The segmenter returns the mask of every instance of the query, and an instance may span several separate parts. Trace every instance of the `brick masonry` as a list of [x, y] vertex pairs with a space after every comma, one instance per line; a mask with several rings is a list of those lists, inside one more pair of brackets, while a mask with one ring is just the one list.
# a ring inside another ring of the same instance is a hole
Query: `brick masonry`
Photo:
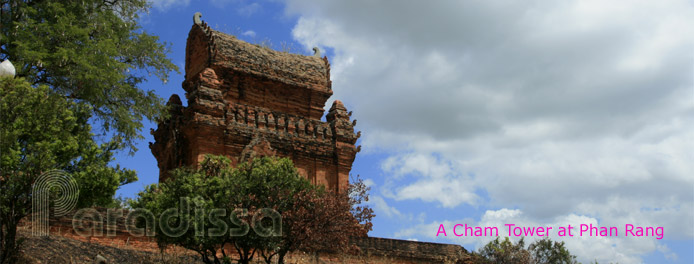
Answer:
[[[289, 263], [398, 263], [402, 264], [423, 263], [476, 263], [475, 259], [463, 247], [456, 245], [372, 237], [358, 238], [353, 241], [360, 249], [360, 254], [336, 254], [328, 252], [320, 252], [317, 256], [304, 254], [300, 252], [291, 253], [287, 259]], [[50, 218], [50, 235], [57, 235], [81, 241], [121, 248], [153, 252], [160, 252], [155, 237], [147, 235], [146, 231], [138, 230], [133, 226], [131, 221], [136, 218], [128, 219], [129, 211], [125, 209], [92, 208], [79, 211], [74, 211], [64, 216]], [[194, 255], [198, 254], [179, 247], [170, 246], [164, 251], [170, 254], [175, 252]], [[29, 216], [20, 223], [20, 229], [31, 230], [31, 217]], [[226, 248], [227, 254], [232, 256], [236, 253], [232, 247]]]
[[160, 181], [166, 180], [169, 170], [182, 166], [196, 166], [205, 154], [224, 155], [232, 159], [233, 165], [253, 156], [264, 155], [275, 155], [292, 159], [299, 172], [313, 183], [324, 185], [330, 189], [337, 190], [347, 187], [352, 163], [359, 148], [354, 145], [361, 133], [354, 131], [355, 121], [350, 121], [350, 114], [340, 100], [335, 100], [323, 121], [325, 103], [332, 94], [330, 75], [330, 65], [326, 57], [321, 58], [280, 52], [250, 44], [213, 30], [205, 24], [193, 26], [189, 33], [186, 51], [186, 78], [182, 85], [186, 92], [187, 106], [183, 106], [180, 98], [174, 94], [169, 100], [171, 117], [157, 126], [152, 132], [156, 141], [149, 146], [157, 160], [160, 171]]
[[[301, 174], [315, 184], [322, 184], [332, 190], [341, 190], [347, 186], [352, 163], [359, 148], [355, 144], [361, 133], [354, 131], [356, 120], [350, 120], [351, 114], [339, 100], [334, 101], [323, 121], [325, 103], [332, 94], [329, 61], [325, 58], [284, 53], [253, 45], [213, 30], [204, 23], [192, 27], [189, 33], [186, 51], [185, 80], [182, 85], [186, 92], [187, 106], [183, 106], [179, 95], [172, 95], [168, 102], [171, 116], [151, 132], [156, 140], [149, 147], [156, 158], [160, 172], [159, 181], [167, 180], [169, 170], [184, 166], [196, 166], [205, 154], [224, 155], [232, 159], [233, 165], [256, 156], [270, 155], [291, 158]], [[467, 251], [459, 245], [443, 244], [371, 237], [353, 240], [362, 250], [359, 255], [339, 255], [322, 252], [319, 257], [297, 253], [289, 256], [289, 261], [300, 263], [475, 263]], [[131, 247], [139, 250], [158, 251], [156, 242], [152, 237], [133, 235], [126, 223], [127, 210], [114, 212], [109, 223], [108, 210], [96, 207], [90, 216], [73, 223], [73, 214], [51, 219], [51, 233], [79, 240], [120, 247]], [[31, 227], [25, 223], [22, 228]]]
[[[182, 85], [186, 92], [187, 106], [183, 106], [179, 95], [172, 95], [168, 103], [171, 108], [171, 118], [159, 124], [157, 129], [152, 132], [156, 141], [150, 144], [151, 151], [157, 159], [160, 170], [160, 181], [166, 180], [169, 170], [182, 166], [194, 166], [207, 154], [224, 155], [232, 159], [233, 165], [257, 155], [272, 155], [291, 158], [301, 174], [315, 184], [321, 184], [333, 190], [340, 190], [349, 184], [349, 173], [356, 154], [360, 148], [354, 145], [362, 133], [353, 131], [357, 120], [350, 121], [351, 114], [339, 100], [334, 101], [323, 121], [325, 103], [333, 93], [330, 78], [330, 65], [326, 57], [305, 56], [280, 52], [250, 44], [212, 29], [206, 24], [192, 26], [188, 36], [186, 51], [185, 80]], [[369, 237], [353, 241], [363, 250], [361, 256], [370, 256], [369, 262], [379, 258], [386, 263], [469, 263], [469, 254], [463, 247], [456, 245], [418, 242], [403, 240]], [[328, 254], [320, 259], [328, 262], [351, 263], [344, 258]]]

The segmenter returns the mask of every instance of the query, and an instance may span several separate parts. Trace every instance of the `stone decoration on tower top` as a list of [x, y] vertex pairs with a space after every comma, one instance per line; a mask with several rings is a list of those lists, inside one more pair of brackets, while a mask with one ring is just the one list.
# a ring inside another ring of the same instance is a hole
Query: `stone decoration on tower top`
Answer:
[[320, 50], [316, 49], [313, 56], [286, 53], [251, 44], [212, 29], [200, 18], [202, 14], [196, 13], [188, 37], [186, 51], [185, 79], [182, 84], [188, 104], [184, 108], [178, 96], [172, 96], [168, 103], [171, 107], [171, 118], [160, 123], [152, 133], [156, 141], [149, 146], [157, 159], [160, 170], [160, 180], [166, 180], [169, 170], [186, 165], [196, 165], [206, 154], [225, 155], [235, 164], [256, 156], [270, 155], [291, 158], [299, 172], [313, 183], [339, 190], [347, 187], [352, 163], [359, 148], [354, 145], [361, 133], [353, 131], [357, 121], [350, 120], [351, 114], [339, 100], [334, 101], [323, 122], [325, 102], [333, 95], [330, 78], [330, 66], [327, 57], [319, 57]]

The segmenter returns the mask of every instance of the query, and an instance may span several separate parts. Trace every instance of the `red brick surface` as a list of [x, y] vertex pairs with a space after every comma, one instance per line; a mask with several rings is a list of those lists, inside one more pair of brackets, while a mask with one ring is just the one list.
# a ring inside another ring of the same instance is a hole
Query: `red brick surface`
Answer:
[[[251, 157], [269, 155], [291, 158], [301, 174], [315, 184], [321, 184], [333, 190], [341, 190], [347, 186], [352, 163], [359, 148], [354, 145], [361, 133], [354, 131], [355, 122], [350, 120], [350, 114], [340, 100], [335, 101], [322, 122], [325, 103], [332, 94], [328, 59], [279, 52], [253, 45], [203, 26], [194, 25], [189, 34], [186, 53], [186, 76], [182, 86], [186, 92], [187, 106], [183, 105], [178, 95], [173, 94], [169, 100], [171, 117], [152, 131], [156, 142], [149, 144], [160, 168], [160, 181], [166, 180], [169, 171], [180, 166], [196, 166], [205, 154], [224, 155], [232, 159], [233, 165]], [[342, 255], [323, 253], [319, 257], [297, 253], [288, 257], [291, 263], [472, 263], [466, 250], [460, 246], [380, 238], [365, 238], [354, 241], [362, 250], [359, 255]], [[102, 218], [80, 223], [102, 231], [85, 235], [74, 230], [71, 215], [51, 220], [51, 233], [79, 240], [120, 247], [125, 246], [147, 251], [158, 251], [156, 241], [151, 237], [132, 235], [126, 227], [125, 218], [127, 211], [119, 212], [115, 222], [110, 225], [106, 222], [106, 208], [97, 210]]]
[[332, 94], [330, 78], [330, 66], [327, 59], [280, 52], [256, 46], [203, 26], [194, 25], [189, 34], [187, 45], [186, 64], [186, 79], [183, 83], [188, 103], [184, 108], [178, 95], [172, 95], [168, 104], [172, 106], [170, 119], [159, 124], [158, 128], [152, 132], [156, 142], [149, 144], [160, 169], [160, 181], [165, 180], [170, 170], [185, 165], [196, 165], [207, 154], [224, 155], [232, 159], [234, 165], [246, 158], [264, 155], [275, 155], [292, 159], [301, 174], [315, 184], [321, 184], [331, 189], [342, 189], [348, 184], [351, 167], [358, 149], [354, 144], [359, 136], [355, 131], [346, 108], [340, 101], [335, 101], [327, 115], [325, 121], [321, 121], [326, 101]]
[[[368, 237], [352, 240], [360, 249], [359, 254], [338, 254], [327, 252], [322, 252], [317, 254], [307, 254], [300, 252], [295, 252], [287, 256], [287, 263], [475, 263], [475, 259], [462, 247], [458, 245], [423, 242], [383, 238]], [[125, 209], [94, 208], [95, 213], [74, 223], [74, 212], [65, 216], [50, 219], [50, 234], [64, 237], [76, 240], [124, 249], [133, 249], [141, 251], [156, 252], [160, 251], [155, 239], [150, 236], [139, 236], [129, 231], [126, 221], [129, 211]], [[194, 255], [198, 254], [179, 247], [170, 246], [165, 250], [168, 254], [179, 253]], [[27, 217], [20, 225], [20, 229], [31, 231], [31, 217]], [[231, 245], [227, 245], [225, 255], [236, 256], [236, 252]], [[109, 211], [111, 215], [110, 221], [108, 215]]]

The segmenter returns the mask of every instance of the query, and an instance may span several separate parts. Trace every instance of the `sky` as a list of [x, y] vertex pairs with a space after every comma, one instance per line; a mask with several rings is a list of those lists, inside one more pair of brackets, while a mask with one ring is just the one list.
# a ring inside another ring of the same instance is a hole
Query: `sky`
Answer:
[[[339, 98], [352, 112], [362, 136], [358, 143], [363, 146], [353, 165], [352, 174], [361, 176], [371, 187], [369, 203], [377, 213], [370, 236], [459, 244], [473, 251], [495, 238], [491, 236], [455, 236], [452, 228], [457, 224], [498, 228], [501, 237], [508, 235], [506, 224], [528, 227], [554, 227], [549, 238], [565, 242], [568, 249], [584, 263], [595, 260], [601, 263], [694, 263], [694, 0], [666, 1], [472, 1], [311, 1], [297, 0], [252, 2], [242, 0], [188, 1], [156, 0], [150, 12], [140, 19], [144, 29], [171, 44], [170, 59], [183, 71], [186, 39], [195, 11], [212, 27], [251, 43], [268, 43], [275, 49], [310, 55], [312, 46], [318, 46], [330, 60], [334, 94], [326, 105]], [[147, 143], [154, 141], [148, 130], [156, 125], [147, 122], [135, 156], [119, 155], [116, 163], [138, 171], [139, 181], [122, 187], [117, 194], [132, 198], [147, 185], [158, 182], [158, 169]], [[558, 227], [583, 225], [618, 228], [619, 236], [557, 236]], [[155, 78], [141, 87], [167, 99], [173, 93], [183, 96], [183, 75], [175, 73], [165, 85]], [[654, 236], [624, 237], [626, 225], [663, 228], [662, 240]], [[448, 235], [437, 234], [442, 224]]]

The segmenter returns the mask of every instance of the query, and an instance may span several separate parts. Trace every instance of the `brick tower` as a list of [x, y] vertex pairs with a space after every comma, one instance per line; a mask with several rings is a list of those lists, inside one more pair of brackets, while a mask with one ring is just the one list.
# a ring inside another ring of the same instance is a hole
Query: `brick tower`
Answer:
[[350, 115], [342, 103], [336, 99], [326, 116], [326, 121], [321, 121], [326, 101], [332, 94], [330, 75], [330, 65], [326, 57], [308, 56], [280, 52], [250, 44], [212, 29], [205, 23], [195, 23], [188, 34], [186, 51], [185, 79], [183, 85], [189, 105], [185, 108], [177, 94], [172, 95], [167, 104], [171, 106], [171, 118], [158, 125], [157, 129], [152, 131], [156, 142], [150, 144], [150, 149], [156, 158], [160, 172], [159, 181], [166, 180], [169, 171], [180, 166], [197, 165], [206, 154], [225, 155], [231, 159], [233, 165], [253, 156], [273, 155], [292, 159], [300, 174], [315, 184], [321, 184], [332, 190], [341, 190], [348, 184], [351, 167], [359, 148], [354, 145], [360, 134], [354, 132], [355, 122], [350, 122]]

